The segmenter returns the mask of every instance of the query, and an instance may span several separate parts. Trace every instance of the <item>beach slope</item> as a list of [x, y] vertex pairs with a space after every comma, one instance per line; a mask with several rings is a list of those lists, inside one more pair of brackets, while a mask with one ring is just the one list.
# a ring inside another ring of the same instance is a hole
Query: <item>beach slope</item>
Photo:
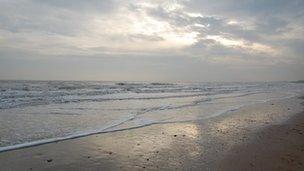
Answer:
[[5, 152], [0, 153], [0, 170], [304, 170], [304, 119], [303, 98], [296, 97], [282, 100], [271, 101], [263, 103], [247, 106], [224, 115], [193, 122], [182, 122], [166, 124], [157, 124], [140, 128], [95, 135], [32, 147]]

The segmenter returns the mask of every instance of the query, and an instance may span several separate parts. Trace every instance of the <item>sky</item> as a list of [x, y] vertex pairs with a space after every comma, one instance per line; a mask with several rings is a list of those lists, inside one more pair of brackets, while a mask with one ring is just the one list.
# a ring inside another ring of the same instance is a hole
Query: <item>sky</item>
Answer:
[[304, 0], [219, 0], [215, 1], [199, 0], [72, 0], [0, 0], [0, 79], [53, 80], [89, 80], [112, 81], [151, 81], [174, 82], [247, 81], [275, 81], [304, 80]]

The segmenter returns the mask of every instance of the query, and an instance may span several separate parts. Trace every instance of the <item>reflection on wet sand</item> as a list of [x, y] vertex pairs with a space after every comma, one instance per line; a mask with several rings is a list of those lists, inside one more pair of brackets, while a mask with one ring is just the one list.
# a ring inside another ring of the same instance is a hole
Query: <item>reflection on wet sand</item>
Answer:
[[151, 169], [163, 168], [167, 165], [174, 166], [177, 168], [181, 168], [185, 161], [195, 158], [199, 158], [202, 153], [201, 147], [198, 140], [199, 130], [196, 123], [178, 123], [180, 124], [155, 125], [150, 127], [148, 132], [144, 129], [139, 129], [134, 134], [132, 130], [128, 133], [116, 132], [109, 136], [105, 134], [92, 137], [86, 142], [91, 144], [80, 144], [85, 147], [92, 146], [97, 148], [92, 150], [88, 155], [93, 158], [99, 158], [99, 156], [107, 155], [113, 155], [116, 164], [120, 164], [132, 166], [140, 168], [145, 168], [149, 167]]

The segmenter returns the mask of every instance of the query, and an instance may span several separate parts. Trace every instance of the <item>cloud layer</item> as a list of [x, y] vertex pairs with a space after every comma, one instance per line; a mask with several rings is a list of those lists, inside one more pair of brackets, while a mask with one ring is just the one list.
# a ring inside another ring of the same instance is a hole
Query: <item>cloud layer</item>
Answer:
[[[15, 58], [29, 59], [34, 57], [51, 59], [55, 57], [61, 57], [72, 58], [76, 56], [86, 58], [92, 57], [97, 58], [110, 58], [125, 57], [122, 61], [126, 58], [135, 57], [148, 62], [151, 58], [162, 60], [171, 59], [169, 68], [175, 65], [176, 60], [183, 58], [187, 61], [199, 60], [202, 66], [211, 65], [239, 68], [272, 68], [276, 69], [282, 67], [298, 68], [293, 78], [298, 78], [304, 66], [303, 52], [304, 42], [304, 0], [293, 0], [289, 1], [281, 0], [256, 1], [248, 0], [241, 1], [235, 0], [225, 0], [212, 2], [205, 0], [149, 0], [142, 1], [130, 0], [92, 0], [88, 1], [76, 0], [72, 1], [60, 0], [0, 0], [0, 48], [1, 60], [9, 60]], [[192, 68], [190, 62], [184, 62], [185, 67]], [[272, 73], [267, 79], [278, 77]], [[4, 78], [9, 77], [3, 73]], [[122, 62], [117, 61], [118, 65]]]

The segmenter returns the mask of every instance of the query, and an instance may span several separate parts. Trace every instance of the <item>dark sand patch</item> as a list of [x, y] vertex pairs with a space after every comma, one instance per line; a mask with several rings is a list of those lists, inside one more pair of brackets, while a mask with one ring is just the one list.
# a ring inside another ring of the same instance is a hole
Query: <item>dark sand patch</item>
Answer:
[[251, 136], [253, 136], [254, 140], [249, 142], [244, 143], [234, 147], [230, 150], [228, 154], [223, 160], [219, 162], [218, 167], [215, 168], [218, 170], [285, 170], [295, 170], [304, 171], [304, 113], [303, 111], [283, 124], [269, 126]]

